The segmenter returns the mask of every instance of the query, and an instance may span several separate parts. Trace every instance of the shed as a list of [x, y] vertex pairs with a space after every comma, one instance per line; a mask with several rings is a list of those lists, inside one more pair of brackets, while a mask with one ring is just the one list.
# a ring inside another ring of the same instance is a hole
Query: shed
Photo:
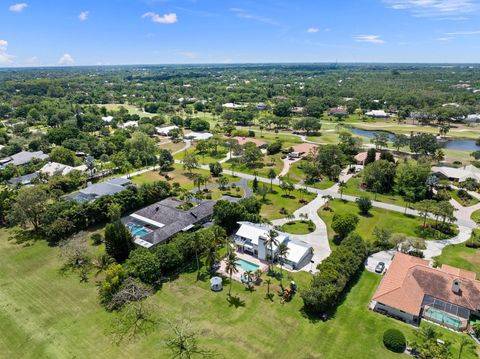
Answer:
[[220, 277], [213, 277], [210, 279], [211, 289], [211, 290], [217, 292], [222, 290], [222, 278]]

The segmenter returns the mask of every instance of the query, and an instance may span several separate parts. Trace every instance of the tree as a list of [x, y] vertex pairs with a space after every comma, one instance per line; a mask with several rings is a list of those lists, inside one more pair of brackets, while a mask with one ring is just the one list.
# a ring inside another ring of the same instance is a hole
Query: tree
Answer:
[[192, 330], [190, 322], [183, 320], [175, 322], [167, 319], [168, 329], [172, 334], [170, 338], [166, 342], [166, 346], [171, 351], [173, 359], [190, 359], [198, 356], [203, 358], [213, 356], [212, 352], [202, 349], [198, 343], [198, 333]]
[[288, 254], [289, 250], [288, 246], [284, 243], [280, 243], [277, 248], [277, 254], [280, 260], [279, 259], [281, 271], [281, 285], [283, 281], [283, 265], [286, 258]]
[[376, 147], [376, 149], [381, 149], [385, 147], [387, 147], [389, 137], [387, 133], [383, 132], [375, 132], [373, 133], [374, 137], [372, 140], [372, 142]]
[[234, 203], [223, 200], [218, 200], [214, 207], [213, 217], [216, 224], [222, 227], [230, 234], [237, 228], [237, 222], [242, 221], [259, 222], [260, 218], [259, 214], [261, 206], [260, 202], [254, 198], [242, 199], [238, 203]]
[[134, 245], [132, 236], [128, 230], [119, 219], [115, 222], [107, 224], [105, 231], [105, 248], [107, 253], [119, 263], [124, 262], [129, 256], [130, 252], [134, 249]]
[[341, 240], [346, 238], [348, 234], [354, 231], [359, 221], [359, 217], [354, 214], [348, 213], [343, 214], [334, 214], [331, 226], [333, 230], [337, 233]]
[[293, 128], [297, 130], [301, 130], [305, 131], [307, 136], [309, 136], [312, 132], [314, 133], [318, 132], [321, 128], [321, 124], [319, 120], [317, 118], [309, 117], [305, 117], [307, 118], [302, 118], [298, 120], [294, 123]]
[[250, 142], [249, 142], [244, 145], [243, 154], [241, 158], [242, 162], [245, 163], [246, 166], [251, 167], [255, 167], [258, 162], [263, 158], [263, 155], [260, 149], [254, 143]]
[[424, 227], [426, 227], [426, 222], [429, 215], [434, 209], [437, 205], [436, 201], [432, 200], [423, 200], [417, 204], [417, 209], [419, 212], [420, 216], [424, 219], [423, 226]]
[[310, 116], [316, 118], [321, 118], [326, 110], [327, 110], [327, 107], [325, 103], [320, 98], [316, 97], [312, 97], [308, 99], [304, 109], [307, 116]]
[[112, 320], [110, 333], [113, 337], [113, 341], [118, 345], [124, 341], [132, 341], [136, 339], [140, 336], [144, 336], [153, 331], [158, 324], [159, 320], [156, 318], [155, 314], [157, 310], [150, 304], [145, 301], [144, 299], [129, 302], [123, 306], [116, 316]]
[[436, 135], [425, 133], [414, 134], [410, 139], [410, 150], [416, 154], [419, 154], [427, 156], [433, 156], [439, 147], [438, 143], [435, 136]]
[[276, 177], [276, 173], [274, 169], [273, 168], [269, 169], [269, 170], [267, 174], [267, 176], [270, 180], [270, 185], [271, 183], [270, 190], [273, 191], [273, 181]]
[[232, 280], [232, 278], [233, 274], [238, 272], [237, 264], [238, 258], [235, 252], [230, 248], [230, 249], [225, 260], [225, 269], [226, 271], [229, 275], [230, 280], [229, 291], [228, 296], [231, 296]]
[[277, 241], [278, 233], [278, 232], [272, 229], [270, 229], [267, 235], [267, 237], [265, 241], [265, 246], [270, 249], [270, 252], [268, 256], [269, 260], [269, 271], [271, 271], [273, 263], [273, 245], [278, 246], [279, 244], [278, 239]]
[[409, 143], [409, 139], [406, 135], [402, 134], [395, 134], [392, 139], [394, 147], [396, 148], [397, 152], [398, 153], [401, 147], [404, 147], [408, 145]]
[[147, 249], [139, 248], [131, 252], [125, 264], [125, 269], [132, 277], [136, 277], [140, 279], [143, 283], [154, 285], [161, 276], [161, 265], [159, 260], [157, 256], [152, 252]]
[[213, 177], [219, 177], [222, 172], [223, 172], [223, 168], [221, 164], [218, 162], [214, 163], [209, 164], [209, 166], [210, 172]]
[[125, 142], [125, 151], [127, 155], [128, 161], [135, 167], [140, 167], [154, 164], [157, 160], [155, 155], [156, 151], [156, 148], [154, 140], [146, 134], [142, 132], [137, 131], [132, 134], [132, 137]]
[[411, 343], [411, 347], [417, 351], [421, 359], [428, 359], [432, 358], [439, 359], [451, 359], [451, 342], [447, 341], [438, 341], [441, 337], [434, 327], [430, 325], [424, 326], [415, 331], [415, 340]]
[[362, 215], [368, 215], [371, 208], [372, 208], [372, 204], [371, 200], [367, 197], [366, 197], [363, 196], [356, 199], [357, 205]]
[[293, 184], [289, 178], [284, 176], [280, 178], [280, 188], [284, 191], [287, 196], [290, 196], [290, 194], [295, 188]]
[[392, 163], [384, 160], [380, 160], [369, 164], [365, 168], [363, 172], [363, 181], [368, 189], [372, 190], [376, 193], [387, 193], [391, 191], [394, 180], [395, 174], [395, 165]]
[[165, 149], [161, 149], [158, 156], [158, 162], [160, 169], [161, 172], [169, 171], [174, 163], [174, 159], [170, 151]]
[[384, 249], [390, 249], [391, 245], [390, 239], [392, 235], [392, 233], [389, 229], [385, 228], [381, 228], [375, 227], [373, 231], [374, 241], [374, 245], [379, 248]]
[[121, 309], [126, 305], [132, 302], [139, 301], [143, 300], [152, 294], [152, 290], [146, 285], [141, 282], [136, 278], [130, 277], [126, 278], [121, 287], [117, 292], [113, 294], [112, 298], [108, 304], [107, 309], [112, 311]]
[[368, 166], [367, 165], [376, 161], [376, 150], [372, 148], [371, 148], [367, 151], [367, 155], [366, 158], [364, 162], [364, 166]]
[[252, 184], [252, 189], [254, 193], [257, 193], [259, 186], [258, 180], [256, 176], [255, 176], [253, 181]]
[[229, 181], [227, 177], [223, 176], [218, 179], [219, 189], [221, 190], [225, 190], [229, 184]]
[[262, 202], [264, 202], [266, 201], [266, 197], [267, 195], [270, 191], [268, 187], [264, 184], [262, 184], [258, 189], [256, 193], [262, 197]]
[[275, 116], [282, 117], [287, 117], [291, 115], [291, 105], [289, 101], [283, 101], [279, 103], [273, 108], [273, 113]]
[[54, 162], [57, 162], [66, 165], [71, 166], [75, 166], [75, 165], [77, 158], [74, 151], [71, 150], [61, 146], [58, 146], [53, 149], [49, 155], [49, 159]]
[[343, 199], [343, 192], [346, 186], [346, 183], [344, 181], [340, 181], [338, 184], [340, 195], [340, 199]]
[[42, 216], [46, 211], [48, 202], [50, 198], [47, 192], [41, 186], [35, 185], [37, 186], [25, 187], [20, 188], [15, 198], [14, 198], [12, 206], [7, 217], [11, 223], [25, 225], [29, 224], [33, 226], [35, 232], [39, 232], [38, 231], [42, 222]]
[[397, 167], [395, 175], [395, 188], [398, 193], [403, 196], [408, 193], [414, 194], [413, 200], [417, 201], [425, 198], [427, 194], [427, 183], [430, 173], [430, 166], [427, 164], [421, 164], [416, 161], [410, 160], [402, 163]]
[[464, 348], [471, 349], [469, 350], [475, 349], [475, 346], [472, 341], [468, 338], [464, 336], [462, 336], [461, 340], [460, 340], [458, 356], [457, 359], [461, 359], [463, 352]]
[[191, 175], [193, 170], [199, 167], [198, 160], [196, 156], [192, 153], [190, 153], [186, 152], [183, 159], [183, 168]]

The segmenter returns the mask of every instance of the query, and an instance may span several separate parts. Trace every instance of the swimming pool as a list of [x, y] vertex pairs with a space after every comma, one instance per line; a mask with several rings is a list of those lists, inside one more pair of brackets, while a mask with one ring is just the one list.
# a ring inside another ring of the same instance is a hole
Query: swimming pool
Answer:
[[443, 324], [447, 326], [452, 328], [459, 329], [463, 327], [464, 326], [461, 320], [447, 313], [437, 309], [430, 307], [429, 307], [425, 310], [424, 315], [424, 317], [440, 324]]
[[236, 264], [240, 266], [244, 271], [250, 271], [254, 272], [259, 269], [259, 265], [257, 265], [246, 260], [242, 259], [238, 259], [236, 262]]
[[133, 236], [143, 237], [144, 236], [150, 233], [151, 232], [144, 227], [143, 226], [132, 223], [128, 223], [127, 226]]

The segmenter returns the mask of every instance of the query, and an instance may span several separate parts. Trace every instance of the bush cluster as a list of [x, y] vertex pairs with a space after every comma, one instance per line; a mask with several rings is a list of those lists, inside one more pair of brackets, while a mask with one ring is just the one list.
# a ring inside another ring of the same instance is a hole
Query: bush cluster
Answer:
[[362, 268], [364, 260], [367, 256], [367, 248], [365, 242], [357, 233], [353, 232], [334, 250], [328, 258], [318, 265], [319, 272], [313, 276], [311, 287], [301, 293], [306, 311], [312, 314], [319, 315], [331, 310], [335, 305], [339, 297], [353, 276]]
[[390, 350], [391, 351], [398, 353], [402, 353], [405, 351], [406, 345], [406, 341], [405, 337], [402, 332], [396, 329], [389, 329], [384, 332], [383, 338], [383, 342], [386, 348]]

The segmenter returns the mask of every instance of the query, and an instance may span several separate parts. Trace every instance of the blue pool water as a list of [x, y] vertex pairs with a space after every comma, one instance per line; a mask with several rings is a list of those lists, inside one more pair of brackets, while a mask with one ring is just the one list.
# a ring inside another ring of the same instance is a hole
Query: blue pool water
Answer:
[[143, 237], [144, 236], [150, 233], [150, 231], [146, 230], [143, 226], [132, 223], [128, 223], [127, 226], [133, 236]]
[[259, 266], [255, 264], [250, 262], [243, 259], [239, 259], [235, 262], [245, 271], [250, 271], [254, 272], [259, 269]]
[[458, 319], [456, 317], [452, 316], [445, 312], [430, 307], [426, 309], [424, 316], [428, 319], [430, 319], [441, 324], [445, 324], [451, 326], [449, 327], [457, 328], [461, 328], [462, 326], [462, 322]]

